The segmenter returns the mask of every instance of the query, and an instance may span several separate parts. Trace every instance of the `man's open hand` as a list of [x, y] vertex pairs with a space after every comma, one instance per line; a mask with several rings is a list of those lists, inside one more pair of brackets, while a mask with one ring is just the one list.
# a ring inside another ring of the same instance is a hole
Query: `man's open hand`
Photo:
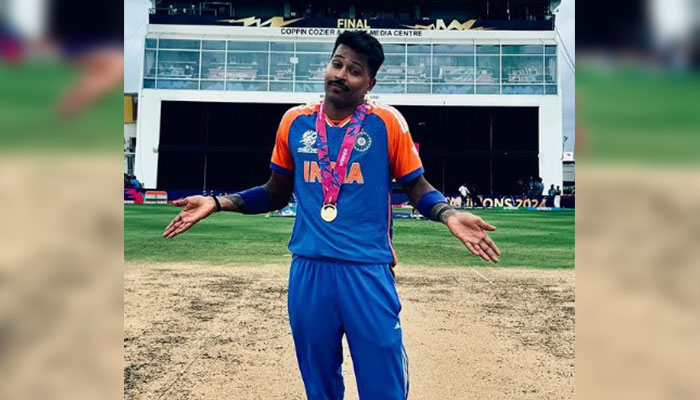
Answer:
[[480, 257], [486, 261], [492, 261], [497, 264], [500, 251], [492, 239], [487, 235], [485, 231], [495, 231], [495, 227], [487, 223], [477, 216], [473, 214], [469, 213], [456, 212], [448, 217], [445, 222], [451, 233], [459, 239], [473, 255]]
[[213, 213], [216, 209], [216, 204], [213, 198], [202, 196], [191, 196], [186, 198], [173, 201], [171, 204], [180, 207], [185, 207], [170, 223], [165, 229], [163, 236], [165, 238], [171, 238], [187, 230], [196, 223]]

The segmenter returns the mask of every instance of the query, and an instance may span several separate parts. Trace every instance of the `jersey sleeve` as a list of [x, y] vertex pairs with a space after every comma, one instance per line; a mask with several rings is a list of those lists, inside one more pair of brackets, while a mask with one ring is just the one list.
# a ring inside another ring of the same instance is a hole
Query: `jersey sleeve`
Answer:
[[270, 168], [274, 171], [285, 175], [292, 176], [294, 169], [294, 163], [288, 141], [290, 127], [295, 118], [298, 114], [294, 113], [290, 110], [285, 113], [279, 125], [276, 135], [276, 140], [271, 159]]
[[395, 108], [388, 108], [389, 111], [384, 119], [387, 126], [388, 143], [389, 151], [389, 161], [392, 176], [400, 183], [408, 182], [422, 175], [424, 172], [419, 155], [411, 136], [407, 123], [402, 115]]

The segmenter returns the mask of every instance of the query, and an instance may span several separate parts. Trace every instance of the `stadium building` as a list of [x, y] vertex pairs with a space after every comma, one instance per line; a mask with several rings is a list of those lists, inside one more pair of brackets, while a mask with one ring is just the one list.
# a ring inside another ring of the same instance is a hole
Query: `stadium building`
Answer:
[[449, 0], [441, 1], [409, 0], [397, 2], [355, 1], [351, 3], [283, 1], [258, 2], [254, 1], [216, 2], [154, 0], [145, 41], [141, 86], [138, 95], [138, 120], [133, 170], [146, 188], [169, 190], [234, 191], [261, 184], [270, 176], [268, 167], [277, 126], [285, 110], [291, 106], [319, 100], [323, 94], [323, 70], [329, 60], [336, 35], [344, 29], [366, 29], [384, 45], [386, 59], [376, 78], [378, 82], [370, 98], [394, 106], [405, 116], [424, 163], [427, 179], [445, 193], [455, 193], [464, 181], [484, 195], [518, 195], [518, 182], [541, 175], [545, 188], [552, 184], [563, 186], [562, 161], [562, 101], [554, 14], [559, 1], [535, 0]]

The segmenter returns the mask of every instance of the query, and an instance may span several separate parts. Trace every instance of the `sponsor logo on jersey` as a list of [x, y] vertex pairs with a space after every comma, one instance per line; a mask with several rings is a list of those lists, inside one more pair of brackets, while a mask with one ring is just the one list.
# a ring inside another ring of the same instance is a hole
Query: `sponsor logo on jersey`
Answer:
[[298, 153], [316, 153], [317, 151], [315, 146], [318, 135], [316, 131], [312, 130], [307, 130], [302, 136], [300, 142], [304, 146], [297, 148]]
[[372, 143], [371, 138], [363, 129], [358, 135], [355, 142], [354, 149], [356, 151], [363, 152], [369, 149]]
[[[303, 165], [304, 181], [308, 183], [320, 183], [322, 180], [320, 167], [316, 161], [304, 161]], [[360, 163], [354, 162], [346, 168], [346, 175], [343, 184], [364, 184], [364, 180]], [[331, 162], [331, 167], [335, 169], [335, 162]]]

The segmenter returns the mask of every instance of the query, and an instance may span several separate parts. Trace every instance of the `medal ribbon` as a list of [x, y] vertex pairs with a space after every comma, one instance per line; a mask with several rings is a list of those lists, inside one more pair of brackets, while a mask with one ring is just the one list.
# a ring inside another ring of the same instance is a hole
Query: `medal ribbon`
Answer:
[[324, 204], [336, 204], [339, 192], [344, 180], [347, 167], [355, 142], [356, 138], [360, 131], [367, 112], [365, 103], [360, 104], [354, 112], [348, 127], [346, 130], [336, 163], [335, 168], [331, 168], [328, 145], [325, 116], [325, 107], [322, 101], [316, 120], [316, 130], [318, 134], [318, 141], [317, 152], [322, 178], [322, 187]]

